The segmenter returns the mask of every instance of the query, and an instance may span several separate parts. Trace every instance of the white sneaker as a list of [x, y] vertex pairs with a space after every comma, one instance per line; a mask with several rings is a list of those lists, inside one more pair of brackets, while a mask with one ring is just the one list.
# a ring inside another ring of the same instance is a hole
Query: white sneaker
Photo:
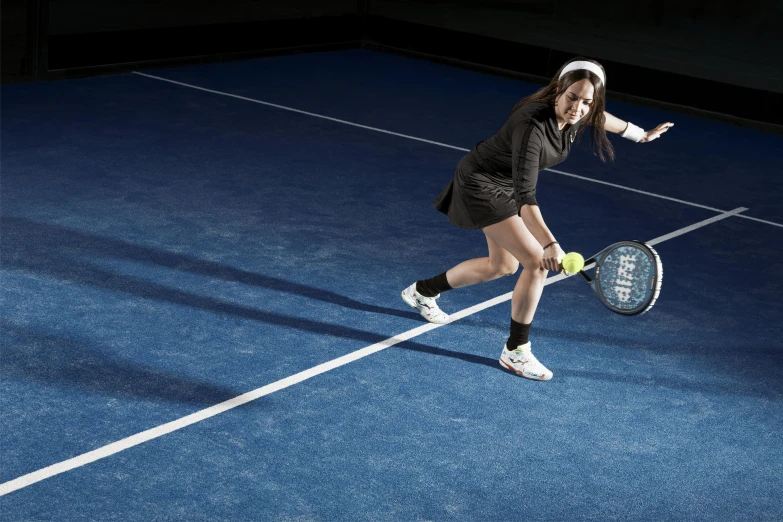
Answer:
[[435, 300], [441, 295], [439, 294], [434, 297], [426, 297], [420, 294], [416, 290], [416, 283], [413, 283], [412, 285], [403, 290], [401, 295], [403, 300], [412, 307], [418, 310], [427, 321], [438, 324], [446, 324], [449, 320], [449, 316], [439, 308]]
[[501, 365], [523, 377], [534, 380], [545, 381], [549, 380], [553, 377], [553, 373], [537, 360], [531, 351], [531, 343], [529, 342], [518, 347], [514, 350], [509, 350], [505, 345], [499, 360]]

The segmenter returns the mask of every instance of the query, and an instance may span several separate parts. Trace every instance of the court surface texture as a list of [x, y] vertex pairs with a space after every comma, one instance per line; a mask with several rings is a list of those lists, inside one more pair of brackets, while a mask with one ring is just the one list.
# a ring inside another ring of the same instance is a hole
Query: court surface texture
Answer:
[[432, 277], [469, 258], [487, 255], [483, 233], [455, 228], [431, 206], [467, 150], [499, 129], [514, 104], [538, 85], [369, 50], [350, 50], [138, 72], [64, 81], [2, 87], [0, 442], [0, 520], [484, 520], [780, 520], [783, 516], [783, 304], [782, 136], [610, 100], [606, 110], [647, 129], [669, 120], [676, 126], [659, 140], [643, 145], [611, 135], [618, 159], [605, 165], [591, 152], [587, 133], [564, 162], [540, 174], [537, 197], [547, 223], [565, 250], [590, 255], [619, 240], [653, 241], [665, 267], [662, 291], [654, 309], [636, 318], [613, 314], [598, 301], [582, 278], [550, 276], [531, 331], [534, 352], [555, 374], [549, 383], [525, 380], [499, 367], [498, 358], [507, 336], [514, 276], [445, 293], [438, 303], [455, 321], [432, 326], [400, 299], [401, 290], [418, 279]]

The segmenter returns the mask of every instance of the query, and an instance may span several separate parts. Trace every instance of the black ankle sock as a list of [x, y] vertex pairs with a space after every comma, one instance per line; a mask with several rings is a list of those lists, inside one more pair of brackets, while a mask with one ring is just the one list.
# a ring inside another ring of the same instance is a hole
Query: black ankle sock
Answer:
[[531, 324], [522, 324], [511, 319], [510, 336], [507, 342], [507, 346], [509, 350], [513, 350], [522, 345], [527, 343], [529, 339], [529, 333]]
[[441, 293], [452, 289], [448, 282], [446, 275], [446, 271], [444, 273], [430, 279], [417, 281], [416, 286], [417, 292], [423, 296], [428, 297], [434, 297]]

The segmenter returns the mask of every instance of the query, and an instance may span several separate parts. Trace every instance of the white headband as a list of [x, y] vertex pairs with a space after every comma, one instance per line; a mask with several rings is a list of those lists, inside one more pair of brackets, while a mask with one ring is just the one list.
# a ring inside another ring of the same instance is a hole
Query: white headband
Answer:
[[592, 62], [584, 61], [573, 61], [568, 64], [563, 70], [560, 75], [560, 78], [567, 73], [571, 71], [576, 70], [584, 69], [594, 73], [598, 76], [603, 84], [605, 84], [605, 80], [603, 72], [599, 66]]

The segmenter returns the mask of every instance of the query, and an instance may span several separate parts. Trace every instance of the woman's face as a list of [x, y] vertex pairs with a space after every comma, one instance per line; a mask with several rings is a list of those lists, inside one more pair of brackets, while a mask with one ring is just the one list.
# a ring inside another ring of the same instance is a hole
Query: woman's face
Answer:
[[593, 104], [594, 88], [593, 84], [587, 79], [582, 79], [568, 87], [556, 100], [556, 114], [558, 123], [574, 125], [589, 113], [590, 109]]

